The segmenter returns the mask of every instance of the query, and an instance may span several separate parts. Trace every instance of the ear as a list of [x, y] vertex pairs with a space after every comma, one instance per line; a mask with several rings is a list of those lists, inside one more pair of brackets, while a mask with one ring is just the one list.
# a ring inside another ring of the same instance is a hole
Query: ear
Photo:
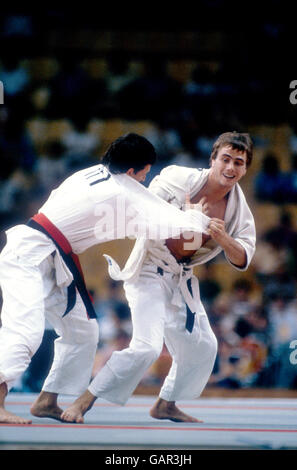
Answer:
[[134, 176], [135, 174], [134, 170], [135, 169], [131, 168], [127, 170], [126, 174], [130, 176]]

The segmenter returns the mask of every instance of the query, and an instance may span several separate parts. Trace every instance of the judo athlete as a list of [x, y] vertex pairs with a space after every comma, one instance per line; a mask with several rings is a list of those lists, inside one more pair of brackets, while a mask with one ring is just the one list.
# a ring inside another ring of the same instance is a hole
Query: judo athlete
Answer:
[[172, 365], [162, 387], [157, 401], [150, 411], [151, 417], [181, 422], [199, 422], [199, 420], [184, 413], [174, 404], [178, 400], [193, 399], [199, 397], [207, 383], [212, 371], [217, 351], [217, 342], [200, 299], [198, 279], [193, 274], [193, 267], [208, 262], [223, 251], [229, 264], [240, 272], [247, 269], [255, 251], [256, 234], [254, 220], [243, 193], [238, 183], [245, 174], [252, 160], [253, 144], [248, 134], [228, 132], [218, 137], [212, 149], [209, 169], [200, 169], [171, 166], [166, 167], [150, 184], [150, 191], [179, 208], [183, 207], [189, 194], [191, 203], [200, 203], [202, 209], [210, 218], [208, 233], [192, 240], [188, 237], [188, 245], [183, 244], [185, 240], [172, 238], [164, 241], [138, 239], [122, 272], [115, 261], [109, 258], [109, 273], [113, 279], [124, 280], [125, 293], [130, 306], [133, 326], [133, 335], [129, 347], [121, 351], [115, 351], [106, 364], [94, 378], [88, 388], [62, 415], [62, 419], [71, 422], [83, 422], [83, 416], [92, 406], [98, 396], [114, 403], [124, 405], [148, 368], [160, 356], [164, 340], [172, 359]]
[[[161, 232], [168, 224], [179, 233], [185, 230], [202, 230], [197, 218], [198, 211], [192, 210], [185, 212], [173, 207], [156, 195], [152, 201], [152, 195], [142, 184], [156, 157], [154, 148], [144, 137], [131, 133], [113, 142], [102, 159], [102, 163], [75, 173], [54, 190], [39, 211], [27, 224], [15, 226], [7, 231], [7, 242], [0, 256], [0, 279], [3, 296], [3, 306], [1, 314], [0, 345], [0, 422], [7, 423], [27, 424], [31, 422], [6, 411], [5, 399], [9, 390], [27, 368], [43, 337], [45, 318], [50, 322], [57, 334], [53, 364], [39, 396], [31, 409], [33, 415], [59, 419], [62, 412], [57, 403], [58, 394], [72, 394], [77, 396], [84, 391], [90, 382], [92, 367], [98, 343], [98, 325], [93, 305], [85, 284], [78, 256], [91, 246], [110, 240], [141, 235], [143, 239], [150, 236], [149, 231], [153, 229], [153, 238], [164, 237]], [[163, 218], [160, 222], [158, 214]]]

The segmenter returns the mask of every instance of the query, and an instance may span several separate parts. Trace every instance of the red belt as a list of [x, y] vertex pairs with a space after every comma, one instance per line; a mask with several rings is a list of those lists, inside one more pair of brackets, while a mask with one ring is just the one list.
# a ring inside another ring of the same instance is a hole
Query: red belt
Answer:
[[76, 298], [76, 287], [79, 292], [82, 299], [85, 305], [87, 312], [89, 318], [97, 318], [92, 301], [92, 298], [87, 290], [81, 265], [78, 256], [73, 253], [71, 245], [66, 238], [54, 224], [42, 213], [38, 213], [31, 218], [28, 222], [27, 225], [44, 233], [53, 241], [66, 264], [73, 276], [73, 281], [68, 288], [68, 302], [66, 310], [63, 316], [64, 316], [71, 311], [75, 304]]

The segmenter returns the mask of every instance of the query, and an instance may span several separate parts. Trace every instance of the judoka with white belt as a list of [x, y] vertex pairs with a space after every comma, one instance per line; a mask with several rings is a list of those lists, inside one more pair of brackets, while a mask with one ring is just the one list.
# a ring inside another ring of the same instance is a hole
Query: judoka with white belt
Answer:
[[211, 329], [205, 310], [200, 300], [198, 279], [193, 275], [193, 267], [207, 262], [223, 251], [229, 264], [241, 272], [247, 269], [255, 251], [256, 234], [254, 220], [243, 193], [238, 183], [245, 174], [252, 160], [253, 145], [249, 135], [235, 132], [221, 134], [214, 144], [211, 156], [209, 169], [197, 169], [174, 166], [166, 167], [150, 184], [150, 191], [179, 208], [183, 207], [185, 203], [200, 204], [202, 209], [210, 218], [207, 234], [185, 234], [183, 239], [172, 238], [166, 241], [137, 240], [125, 267], [122, 271], [114, 260], [107, 256], [110, 276], [114, 279], [124, 281], [125, 292], [131, 311], [133, 327], [133, 336], [128, 349], [113, 352], [112, 356], [95, 377], [88, 388], [62, 415], [63, 420], [74, 422], [83, 422], [83, 416], [92, 406], [98, 396], [116, 404], [125, 404], [146, 371], [160, 355], [164, 340], [172, 359], [172, 365], [162, 387], [157, 401], [149, 412], [153, 418], [185, 422], [200, 422], [197, 418], [187, 415], [176, 406], [175, 401], [199, 397], [210, 377], [217, 352], [217, 340]]
[[112, 143], [103, 158], [102, 163], [75, 173], [54, 190], [39, 211], [27, 224], [15, 226], [7, 231], [7, 242], [0, 256], [0, 279], [3, 296], [3, 306], [1, 314], [0, 345], [0, 423], [28, 424], [32, 421], [10, 413], [5, 407], [5, 399], [9, 390], [26, 369], [41, 342], [44, 330], [45, 318], [49, 321], [59, 336], [55, 343], [55, 351], [53, 363], [39, 396], [31, 409], [33, 415], [60, 419], [62, 410], [58, 405], [57, 399], [59, 394], [78, 395], [84, 391], [90, 382], [92, 368], [98, 343], [98, 325], [92, 301], [86, 288], [78, 255], [94, 245], [110, 240], [131, 237], [162, 239], [169, 233], [180, 234], [186, 230], [206, 231], [209, 218], [194, 210], [183, 212], [151, 193], [141, 184], [156, 158], [155, 150], [148, 140], [131, 132]]

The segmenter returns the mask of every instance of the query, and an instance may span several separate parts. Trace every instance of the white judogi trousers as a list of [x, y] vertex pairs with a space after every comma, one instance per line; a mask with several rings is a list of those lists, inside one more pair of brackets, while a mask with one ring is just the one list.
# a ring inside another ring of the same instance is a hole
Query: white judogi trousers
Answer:
[[42, 340], [46, 317], [59, 336], [55, 342], [55, 350], [53, 363], [49, 374], [43, 386], [44, 391], [55, 393], [79, 395], [86, 389], [89, 383], [98, 342], [98, 324], [95, 319], [89, 320], [83, 303], [78, 293], [75, 308], [62, 319], [67, 303], [67, 289], [58, 287], [56, 281], [53, 255], [48, 256], [38, 265], [32, 265], [28, 259], [19, 255], [9, 248], [9, 243], [1, 253], [0, 262], [0, 275], [3, 298], [3, 306], [1, 314], [2, 326], [0, 330], [0, 383], [6, 382], [9, 390], [28, 366], [32, 357], [37, 350]]
[[121, 351], [115, 351], [105, 365], [92, 381], [88, 389], [94, 396], [101, 397], [113, 403], [124, 405], [127, 401], [146, 371], [159, 356], [162, 350], [164, 340], [172, 359], [172, 365], [160, 392], [160, 397], [168, 401], [174, 401], [184, 399], [192, 399], [200, 396], [209, 378], [212, 371], [217, 351], [217, 340], [211, 329], [207, 316], [200, 301], [199, 311], [195, 316], [195, 321], [192, 333], [185, 329], [186, 319], [186, 305], [176, 306], [172, 304], [172, 297], [177, 285], [177, 279], [172, 273], [164, 272], [162, 277], [157, 271], [157, 266], [153, 264], [147, 264], [143, 269], [136, 283], [125, 282], [124, 287], [131, 311], [133, 327], [133, 335], [129, 347]]

